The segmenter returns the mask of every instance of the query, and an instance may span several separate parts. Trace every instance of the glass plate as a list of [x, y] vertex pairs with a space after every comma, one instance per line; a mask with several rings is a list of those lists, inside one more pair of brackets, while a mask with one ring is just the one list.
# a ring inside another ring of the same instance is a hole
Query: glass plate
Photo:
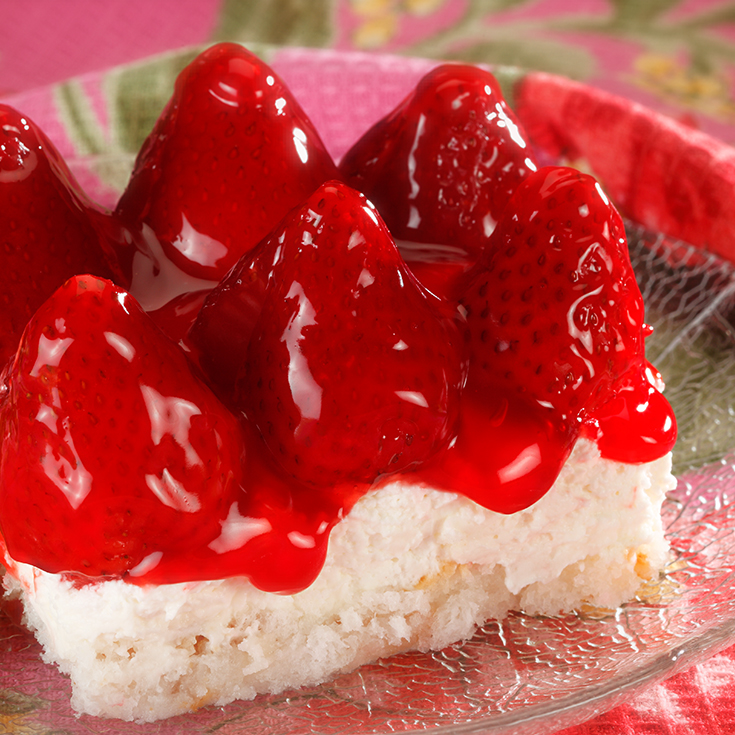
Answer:
[[[635, 692], [715, 653], [735, 640], [735, 509], [730, 498], [735, 489], [735, 411], [730, 399], [735, 393], [735, 274], [729, 263], [629, 223], [628, 228], [632, 256], [655, 333], [648, 341], [649, 358], [662, 371], [681, 426], [675, 467], [680, 483], [664, 506], [664, 520], [673, 548], [673, 558], [661, 579], [642, 590], [636, 600], [616, 610], [591, 609], [563, 617], [545, 618], [513, 614], [502, 622], [490, 621], [470, 640], [431, 654], [402, 654], [355, 671], [319, 687], [255, 699], [147, 725], [75, 716], [69, 707], [70, 682], [53, 667], [43, 664], [39, 645], [18, 623], [18, 611], [7, 605], [0, 611], [0, 727], [4, 732], [125, 733], [171, 734], [212, 732], [255, 735], [346, 734], [410, 732], [524, 734], [545, 733], [580, 722], [615, 706]], [[11, 101], [48, 130], [85, 185], [97, 199], [113, 201], [129, 170], [139, 140], [167, 98], [174, 73], [191, 54], [187, 52], [28, 94]], [[281, 73], [313, 117], [336, 158], [355, 137], [399, 101], [432, 62], [355, 54], [257, 49]]]

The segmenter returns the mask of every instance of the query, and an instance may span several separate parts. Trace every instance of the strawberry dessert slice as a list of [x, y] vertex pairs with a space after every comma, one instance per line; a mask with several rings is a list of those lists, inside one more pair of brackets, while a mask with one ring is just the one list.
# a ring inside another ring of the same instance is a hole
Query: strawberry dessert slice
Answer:
[[42, 305], [27, 327], [15, 361], [6, 377], [1, 411], [2, 453], [0, 460], [0, 528], [11, 558], [54, 572], [75, 571], [91, 577], [143, 573], [166, 555], [209, 543], [220, 535], [221, 521], [240, 497], [247, 456], [238, 422], [192, 372], [184, 353], [159, 331], [130, 296], [106, 280], [83, 276], [72, 278]]
[[443, 246], [439, 248], [403, 247], [404, 254], [423, 282], [441, 293], [447, 291], [454, 276], [482, 252], [509, 199], [519, 184], [537, 165], [522, 128], [504, 99], [497, 80], [491, 73], [474, 66], [447, 63], [429, 72], [401, 104], [364, 134], [343, 157], [340, 167], [348, 183], [363, 192], [376, 205], [396, 240]]
[[[660, 507], [673, 482], [670, 451], [677, 431], [657, 375], [644, 360], [644, 308], [628, 260], [621, 220], [593, 179], [567, 168], [537, 168], [512, 115], [487, 72], [462, 66], [442, 66], [349, 153], [342, 167], [378, 204], [340, 180], [308, 122], [272, 71], [239, 46], [224, 43], [207, 51], [181, 75], [173, 98], [142, 151], [116, 214], [126, 230], [119, 252], [134, 296], [93, 275], [76, 276], [55, 292], [30, 321], [0, 391], [0, 550], [8, 570], [4, 586], [23, 601], [26, 622], [73, 683], [73, 706], [81, 712], [146, 721], [318, 682], [400, 650], [437, 649], [471, 636], [477, 625], [515, 610], [549, 615], [590, 605], [613, 607], [631, 598], [668, 560]], [[392, 237], [436, 245], [431, 268], [406, 264]], [[457, 254], [447, 272], [435, 254]], [[164, 335], [143, 309], [165, 324], [175, 341]]]
[[344, 481], [370, 483], [380, 476], [417, 467], [447, 446], [454, 436], [460, 393], [465, 377], [464, 349], [452, 310], [420, 286], [404, 264], [389, 233], [373, 206], [362, 195], [339, 182], [328, 182], [288, 216], [252, 253], [245, 256], [208, 298], [192, 331], [192, 340], [201, 348], [201, 363], [230, 396], [231, 403], [257, 426], [276, 459], [294, 477], [309, 484], [328, 485]]
[[259, 242], [291, 208], [298, 205], [322, 183], [339, 175], [313, 124], [273, 70], [239, 44], [225, 43], [213, 46], [197, 57], [178, 77], [174, 93], [139, 154], [130, 180], [115, 212], [129, 231], [128, 242], [122, 244], [123, 259], [130, 274], [131, 292], [147, 311], [155, 311], [181, 295], [209, 289], [218, 282], [242, 255]]
[[112, 277], [112, 246], [104, 233], [106, 214], [96, 208], [81, 190], [55, 147], [30, 119], [7, 105], [0, 105], [0, 226], [2, 230], [2, 266], [0, 275], [0, 366], [15, 353], [23, 328], [39, 306], [67, 279], [79, 273], [91, 273], [104, 277]]

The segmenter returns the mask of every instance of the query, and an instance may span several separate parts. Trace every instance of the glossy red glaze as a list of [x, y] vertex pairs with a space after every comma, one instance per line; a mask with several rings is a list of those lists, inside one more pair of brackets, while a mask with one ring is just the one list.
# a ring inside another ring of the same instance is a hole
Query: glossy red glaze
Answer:
[[651, 461], [660, 456], [663, 449], [673, 450], [677, 434], [677, 425], [671, 406], [661, 392], [662, 384], [660, 375], [646, 360], [640, 360], [618, 382], [610, 400], [594, 413], [594, 418], [599, 429], [598, 445], [604, 457], [627, 463], [642, 463]]
[[[247, 438], [248, 474], [246, 494], [219, 521], [222, 533], [208, 545], [192, 547], [186, 552], [164, 554], [159, 564], [144, 575], [128, 580], [141, 583], [164, 583], [245, 575], [261, 590], [276, 592], [294, 592], [309, 586], [321, 570], [326, 554], [330, 532], [361, 496], [372, 488], [369, 483], [344, 483], [338, 486], [317, 488], [302, 486], [273, 465], [267, 449], [254, 430]], [[507, 514], [523, 510], [544, 495], [557, 476], [572, 449], [574, 432], [561, 433], [551, 416], [526, 403], [500, 394], [468, 390], [462, 397], [459, 440], [416, 471], [399, 475], [404, 483], [426, 483], [444, 490], [457, 492], [494, 511]], [[600, 431], [596, 419], [589, 419], [605, 457], [631, 463], [650, 461], [674, 447], [675, 425], [669, 404], [647, 380], [645, 385], [627, 386], [620, 404], [615, 399], [599, 415]], [[632, 417], [623, 411], [611, 415], [622, 405], [640, 407]], [[609, 436], [603, 432], [612, 426]]]
[[246, 430], [248, 463], [246, 491], [233, 501], [219, 520], [219, 533], [207, 545], [193, 545], [184, 553], [164, 554], [159, 563], [146, 574], [130, 580], [145, 584], [224, 578], [234, 576], [247, 576], [255, 586], [265, 591], [287, 593], [303, 589], [313, 582], [321, 570], [325, 559], [330, 532], [366, 488], [354, 486], [308, 488], [293, 481], [272, 464], [268, 450], [255, 429]]
[[397, 241], [399, 250], [406, 264], [418, 281], [428, 290], [437, 296], [451, 303], [458, 301], [461, 294], [462, 277], [471, 267], [476, 259], [461, 248], [429, 243], [414, 243], [407, 241]]
[[555, 481], [573, 446], [573, 433], [561, 429], [552, 412], [533, 405], [498, 386], [474, 386], [465, 389], [462, 398], [460, 428], [457, 441], [418, 474], [429, 483], [441, 489], [457, 492], [496, 512], [510, 514], [529, 507], [544, 495]]

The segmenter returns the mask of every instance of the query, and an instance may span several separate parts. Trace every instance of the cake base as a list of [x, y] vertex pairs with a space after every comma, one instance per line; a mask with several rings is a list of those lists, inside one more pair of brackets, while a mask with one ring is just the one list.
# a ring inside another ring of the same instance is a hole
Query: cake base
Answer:
[[433, 650], [472, 636], [477, 626], [492, 618], [502, 619], [511, 610], [551, 615], [585, 606], [614, 607], [632, 598], [641, 584], [657, 575], [669, 558], [660, 513], [665, 494], [675, 486], [670, 455], [646, 465], [628, 465], [601, 459], [594, 443], [580, 440], [551, 491], [531, 508], [507, 517], [484, 509], [462, 496], [395, 481], [363, 497], [332, 533], [326, 565], [314, 584], [297, 595], [263, 593], [241, 578], [145, 587], [114, 581], [75, 587], [63, 577], [8, 559], [7, 592], [23, 601], [25, 621], [44, 647], [44, 657], [72, 678], [72, 706], [79, 712], [128, 720], [151, 721], [241, 699], [319, 683], [371, 661], [408, 649]]

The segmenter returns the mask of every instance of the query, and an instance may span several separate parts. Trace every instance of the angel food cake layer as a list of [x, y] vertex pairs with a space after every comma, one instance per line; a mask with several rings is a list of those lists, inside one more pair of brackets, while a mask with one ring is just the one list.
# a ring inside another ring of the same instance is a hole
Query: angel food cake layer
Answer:
[[600, 458], [594, 444], [580, 441], [553, 488], [534, 507], [512, 515], [495, 514], [458, 495], [394, 482], [364, 496], [332, 534], [327, 559], [319, 578], [306, 590], [289, 596], [262, 592], [242, 578], [139, 587], [118, 580], [78, 587], [61, 577], [19, 563], [8, 580], [12, 593], [23, 599], [28, 622], [44, 646], [46, 659], [71, 676], [76, 710], [108, 717], [149, 721], [214, 704], [321, 682], [364, 663], [408, 649], [435, 650], [472, 635], [477, 625], [515, 609], [547, 615], [588, 605], [613, 607], [633, 597], [642, 582], [656, 575], [668, 558], [660, 517], [661, 501], [674, 484], [668, 456], [646, 465], [625, 465]]
[[0, 393], [0, 521], [8, 592], [23, 601], [26, 622], [44, 646], [45, 657], [71, 676], [77, 711], [145, 721], [320, 681], [397, 651], [438, 648], [471, 635], [478, 624], [514, 609], [552, 614], [586, 605], [616, 607], [662, 569], [667, 551], [659, 512], [673, 481], [669, 467], [677, 427], [659, 375], [645, 358], [646, 323], [620, 216], [594, 178], [566, 167], [538, 167], [527, 140], [490, 73], [466, 65], [439, 66], [398, 108], [368, 131], [336, 167], [307, 117], [274, 72], [240, 46], [224, 43], [207, 50], [180, 74], [171, 100], [138, 156], [131, 179], [114, 212], [101, 211], [86, 198], [45, 136], [22, 113], [0, 107], [0, 217], [7, 217], [0, 352], [6, 363]]

